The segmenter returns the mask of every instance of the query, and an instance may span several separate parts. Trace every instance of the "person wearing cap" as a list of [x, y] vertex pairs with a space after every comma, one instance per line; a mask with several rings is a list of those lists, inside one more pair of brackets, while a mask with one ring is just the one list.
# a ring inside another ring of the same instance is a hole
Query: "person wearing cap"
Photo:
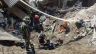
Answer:
[[25, 41], [26, 50], [30, 49], [29, 48], [30, 42], [30, 30], [29, 25], [28, 25], [30, 21], [30, 17], [29, 16], [25, 16], [23, 20], [24, 22], [21, 23], [22, 32], [23, 34], [23, 38]]

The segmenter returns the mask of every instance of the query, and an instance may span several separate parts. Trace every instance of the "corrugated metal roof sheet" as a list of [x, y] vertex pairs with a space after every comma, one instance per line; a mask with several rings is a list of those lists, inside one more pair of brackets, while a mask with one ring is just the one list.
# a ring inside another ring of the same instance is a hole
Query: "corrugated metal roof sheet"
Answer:
[[19, 0], [4, 0], [4, 1], [9, 7], [13, 7]]

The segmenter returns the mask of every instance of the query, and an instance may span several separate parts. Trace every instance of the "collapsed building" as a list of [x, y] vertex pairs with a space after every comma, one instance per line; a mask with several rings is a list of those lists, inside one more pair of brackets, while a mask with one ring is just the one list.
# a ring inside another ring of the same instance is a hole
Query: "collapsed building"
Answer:
[[[62, 21], [64, 21], [66, 18], [67, 22], [69, 19], [69, 22], [73, 22], [74, 20], [78, 21], [80, 19], [91, 21], [89, 20], [92, 19], [95, 14], [96, 9], [95, 11], [96, 5], [96, 4], [93, 5], [94, 2], [95, 4], [95, 0], [91, 0], [91, 3], [89, 3], [89, 0], [81, 0], [83, 1], [79, 0], [81, 1], [83, 6], [79, 9], [80, 8], [76, 8], [75, 11], [73, 7], [72, 9], [69, 7], [71, 6], [72, 8], [76, 1], [74, 0], [55, 0], [51, 1], [53, 0], [49, 0], [39, 1], [40, 0], [35, 1], [29, 0], [30, 1], [24, 0], [19, 0], [21, 1], [17, 0], [2, 0], [3, 3], [4, 1], [4, 5], [6, 2], [6, 5], [3, 6], [7, 7], [8, 13], [12, 13], [13, 14], [19, 18], [22, 19], [26, 16], [31, 16], [29, 15], [33, 12], [31, 11], [37, 11], [41, 13], [46, 16], [49, 16], [54, 19], [56, 19], [60, 22], [57, 23], [51, 24], [53, 23], [49, 23], [50, 25], [48, 29], [50, 30], [51, 25], [52, 26], [51, 33], [53, 34], [50, 34], [50, 31], [45, 32], [49, 37], [54, 39], [54, 36], [56, 40], [57, 39], [62, 38], [62, 39], [67, 37], [63, 36], [66, 34], [60, 35], [62, 34], [58, 34], [57, 29], [58, 25], [62, 24], [61, 20]], [[65, 11], [63, 12], [66, 12], [66, 15], [64, 15], [64, 18], [55, 17], [51, 15], [47, 14], [45, 13], [47, 12], [42, 12], [41, 7], [42, 5], [47, 6], [52, 6], [50, 5], [55, 6], [59, 8], [61, 8]], [[1, 28], [1, 32], [2, 33], [3, 30], [4, 33], [3, 34], [0, 34], [1, 35], [3, 36], [0, 36], [1, 37], [3, 38], [0, 38], [0, 40], [7, 40], [16, 41], [20, 41], [20, 39], [16, 37], [15, 37], [12, 35], [8, 33]], [[57, 25], [56, 29], [54, 30], [57, 32], [52, 33], [52, 31], [53, 31], [55, 27], [54, 28], [55, 24]], [[35, 40], [36, 38], [37, 33], [34, 33], [32, 38], [35, 37], [34, 40], [37, 41]], [[70, 31], [75, 32], [74, 30], [77, 28], [73, 27], [72, 26], [72, 30]], [[71, 36], [70, 37], [75, 33], [71, 33], [67, 36]], [[62, 8], [66, 8], [68, 5], [67, 13], [65, 9]], [[84, 6], [88, 7], [86, 8], [81, 8]], [[68, 41], [66, 42], [70, 41], [66, 39], [63, 41]], [[11, 40], [8, 36], [12, 37], [12, 38]], [[5, 36], [8, 35], [5, 39], [4, 35]], [[62, 1], [64, 2], [66, 3], [62, 3]], [[39, 7], [40, 10], [38, 10]], [[54, 43], [56, 41], [55, 39]], [[70, 8], [71, 10], [71, 11], [70, 12]], [[70, 4], [71, 2], [72, 4]], [[73, 16], [72, 14], [73, 12]], [[22, 1], [24, 2], [21, 2]], [[71, 12], [71, 15], [70, 13]], [[69, 16], [68, 14], [69, 13]]]
[[[45, 0], [44, 1], [42, 0], [42, 1], [39, 1], [39, 0], [38, 1], [32, 1], [32, 0], [29, 0], [29, 1], [24, 0], [26, 2], [26, 4], [23, 3], [18, 0], [12, 0], [13, 1], [9, 0], [7, 1], [7, 0], [2, 1], [4, 4], [6, 3], [7, 5], [4, 5], [5, 8], [8, 5], [9, 7], [7, 7], [8, 12], [13, 14], [18, 17], [18, 18], [23, 19], [25, 16], [30, 16], [31, 13], [32, 11], [31, 7], [28, 6], [31, 6], [34, 7], [34, 9], [33, 10], [37, 11], [37, 10], [35, 10], [35, 8], [39, 8], [39, 6], [38, 5], [41, 4], [45, 6], [50, 6], [53, 5], [53, 6], [56, 6], [58, 7], [61, 8], [60, 4], [61, 5], [62, 2], [61, 2], [61, 0], [57, 0], [55, 1], [55, 0], [51, 1], [51, 0], [49, 1], [49, 0]], [[66, 19], [70, 19], [72, 21], [73, 20], [83, 19], [83, 20], [86, 20], [87, 19], [89, 21], [89, 19], [92, 19], [94, 14], [95, 14], [95, 7], [96, 7], [96, 4], [93, 5], [94, 5], [87, 9], [81, 9], [75, 13], [75, 11], [73, 11], [74, 16], [71, 17], [70, 18], [68, 14], [65, 15], [68, 15], [68, 17], [64, 16], [64, 19], [60, 19], [61, 18], [55, 17], [44, 13], [45, 15], [47, 15], [53, 18], [55, 18], [55, 19], [64, 20], [65, 18], [66, 17]], [[65, 3], [62, 5], [67, 6], [67, 4], [69, 1], [74, 2], [74, 0], [66, 0], [66, 3], [65, 0], [64, 1]], [[93, 3], [89, 5], [89, 3], [87, 5], [89, 6], [92, 5]], [[70, 10], [69, 11], [67, 10], [68, 12], [70, 12]], [[58, 2], [58, 4], [55, 3]], [[51, 4], [51, 5], [48, 4]], [[43, 14], [43, 11], [42, 14]], [[71, 16], [71, 13], [70, 16]], [[46, 2], [48, 2], [46, 3]], [[83, 3], [82, 4], [83, 5]], [[28, 5], [28, 4], [30, 4]], [[64, 7], [62, 6], [62, 7]], [[38, 10], [40, 12], [40, 11]], [[21, 0], [22, 1], [22, 0]], [[93, 1], [93, 0], [92, 0]], [[75, 1], [76, 2], [76, 1]], [[83, 2], [84, 2], [84, 1]], [[77, 2], [78, 3], [78, 2]], [[36, 5], [37, 4], [37, 5]], [[65, 5], [64, 4], [65, 4]]]

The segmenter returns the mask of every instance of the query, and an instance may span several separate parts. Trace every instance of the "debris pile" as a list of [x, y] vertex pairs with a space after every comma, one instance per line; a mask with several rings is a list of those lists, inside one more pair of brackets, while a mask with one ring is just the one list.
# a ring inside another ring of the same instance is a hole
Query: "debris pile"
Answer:
[[[5, 29], [5, 31], [0, 28], [0, 35], [1, 39], [0, 37], [1, 41], [2, 39], [7, 40], [16, 40], [14, 39], [22, 41], [22, 42], [15, 43], [21, 46], [16, 48], [22, 48], [28, 52], [30, 51], [34, 53], [33, 54], [37, 53], [40, 54], [65, 54], [63, 53], [68, 54], [85, 54], [89, 53], [89, 54], [94, 51], [96, 51], [96, 49], [92, 50], [94, 48], [88, 48], [88, 42], [89, 38], [92, 38], [92, 34], [93, 34], [93, 38], [95, 40], [96, 37], [95, 37], [95, 25], [96, 27], [95, 23], [96, 21], [95, 16], [95, 12], [96, 4], [95, 4], [89, 8], [87, 9], [82, 8], [81, 5], [82, 2], [81, 1], [79, 6], [77, 2], [76, 6], [79, 8], [74, 8], [73, 7], [66, 10], [62, 10], [58, 11], [62, 13], [59, 14], [66, 14], [64, 15], [63, 15], [65, 19], [72, 19], [79, 20], [75, 22], [71, 22], [66, 20], [64, 21], [62, 17], [63, 22], [62, 20], [61, 22], [61, 18], [56, 17], [52, 16], [53, 15], [55, 10], [53, 12], [51, 9], [50, 13], [51, 15], [45, 13], [37, 9], [36, 10], [35, 12], [35, 8], [31, 7], [31, 5], [27, 4], [25, 1], [21, 0], [23, 4], [24, 4], [30, 8], [34, 9], [32, 11], [31, 9], [31, 14], [29, 16], [25, 16], [23, 19], [23, 20], [18, 21], [19, 19], [17, 20], [18, 17], [15, 16], [10, 13], [10, 14], [7, 13], [3, 16], [5, 16], [4, 20], [5, 19], [4, 23], [0, 24], [3, 25], [1, 24], [5, 25], [1, 27]], [[22, 39], [26, 42], [24, 42], [21, 40], [19, 39]], [[17, 38], [13, 37], [16, 36], [19, 38]], [[12, 35], [11, 35], [7, 33], [11, 33]], [[7, 37], [3, 37], [5, 36], [7, 35]], [[1, 34], [2, 32], [4, 35]], [[88, 22], [85, 21], [88, 20]], [[94, 41], [92, 42], [96, 43]], [[79, 7], [80, 5], [80, 10]], [[59, 15], [58, 13], [57, 16]], [[6, 29], [7, 26], [7, 31]], [[94, 32], [94, 33], [91, 33], [93, 32]], [[12, 36], [13, 34], [14, 36]], [[35, 51], [36, 49], [36, 53]], [[8, 32], [5, 32], [6, 31]], [[5, 34], [6, 33], [8, 34]], [[63, 49], [65, 50], [62, 50]], [[87, 51], [84, 51], [85, 50]]]
[[93, 16], [96, 12], [95, 7], [96, 9], [96, 4], [95, 4], [87, 9], [82, 9], [82, 10], [78, 12], [74, 18], [75, 20], [76, 18], [79, 19], [89, 20], [93, 18]]

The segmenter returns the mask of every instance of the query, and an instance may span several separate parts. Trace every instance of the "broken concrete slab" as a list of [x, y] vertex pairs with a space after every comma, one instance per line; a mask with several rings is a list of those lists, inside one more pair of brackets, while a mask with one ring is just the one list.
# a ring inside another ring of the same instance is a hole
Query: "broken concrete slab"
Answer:
[[0, 26], [0, 40], [4, 40], [15, 41], [19, 41], [19, 43], [21, 39], [19, 39], [19, 38], [12, 35], [7, 32], [2, 28]]

